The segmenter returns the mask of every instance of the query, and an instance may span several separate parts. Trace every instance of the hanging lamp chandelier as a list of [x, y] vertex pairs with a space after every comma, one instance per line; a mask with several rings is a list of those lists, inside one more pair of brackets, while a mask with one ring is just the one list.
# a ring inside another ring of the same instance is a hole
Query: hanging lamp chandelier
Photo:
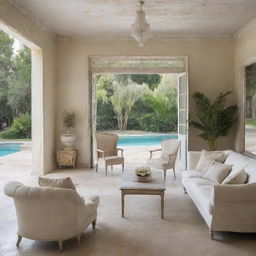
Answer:
[[131, 34], [133, 38], [137, 41], [140, 47], [143, 47], [145, 41], [149, 39], [151, 35], [150, 32], [150, 26], [147, 22], [144, 10], [142, 8], [143, 4], [144, 6], [144, 1], [139, 1], [140, 7], [136, 14], [135, 20], [131, 27]]

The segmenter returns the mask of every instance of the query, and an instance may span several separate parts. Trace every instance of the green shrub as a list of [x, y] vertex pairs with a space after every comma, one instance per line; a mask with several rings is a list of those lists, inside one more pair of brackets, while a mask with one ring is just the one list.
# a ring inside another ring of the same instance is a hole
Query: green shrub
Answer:
[[18, 133], [17, 135], [16, 131], [11, 128], [8, 129], [0, 133], [0, 138], [3, 139], [17, 139], [18, 137]]
[[26, 113], [14, 119], [12, 126], [8, 129], [7, 130], [0, 133], [0, 138], [5, 139], [26, 139], [31, 138], [31, 118], [30, 114]]

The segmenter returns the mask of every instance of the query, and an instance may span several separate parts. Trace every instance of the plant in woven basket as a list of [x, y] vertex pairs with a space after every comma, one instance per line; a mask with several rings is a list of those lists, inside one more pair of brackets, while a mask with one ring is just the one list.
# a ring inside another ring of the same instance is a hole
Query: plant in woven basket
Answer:
[[72, 128], [76, 127], [75, 126], [75, 120], [76, 116], [74, 112], [72, 112], [64, 111], [63, 116], [63, 123], [67, 133], [71, 133]]
[[151, 169], [148, 167], [139, 167], [135, 169], [135, 172], [138, 177], [146, 177], [151, 176]]
[[189, 120], [189, 123], [196, 128], [202, 131], [202, 133], [198, 135], [209, 144], [209, 150], [216, 150], [217, 146], [217, 139], [223, 136], [227, 136], [230, 130], [237, 121], [237, 112], [238, 110], [237, 105], [232, 105], [227, 107], [225, 106], [226, 96], [232, 92], [220, 93], [216, 99], [212, 102], [203, 94], [199, 92], [195, 92], [193, 95], [196, 107], [196, 112], [194, 120]]

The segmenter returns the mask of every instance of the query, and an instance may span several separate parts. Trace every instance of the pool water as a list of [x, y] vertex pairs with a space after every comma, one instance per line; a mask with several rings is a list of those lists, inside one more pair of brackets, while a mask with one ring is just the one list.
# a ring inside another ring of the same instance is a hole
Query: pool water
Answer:
[[161, 145], [161, 141], [167, 139], [177, 139], [178, 137], [177, 135], [161, 134], [157, 135], [120, 135], [119, 138], [118, 142], [118, 146], [159, 146]]
[[20, 144], [18, 143], [0, 143], [0, 157], [3, 156], [17, 152], [21, 151], [20, 150]]

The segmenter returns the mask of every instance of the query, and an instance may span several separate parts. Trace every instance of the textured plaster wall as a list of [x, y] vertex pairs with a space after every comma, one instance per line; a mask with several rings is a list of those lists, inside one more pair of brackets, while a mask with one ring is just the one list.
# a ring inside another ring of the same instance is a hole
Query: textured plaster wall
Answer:
[[245, 74], [244, 70], [246, 66], [256, 62], [256, 23], [250, 25], [249, 29], [243, 31], [236, 39], [235, 46], [235, 84], [236, 98], [238, 103], [239, 109], [239, 121], [236, 128], [236, 139], [235, 150], [242, 152], [244, 151], [244, 103], [245, 87], [245, 83], [244, 78], [245, 78]]
[[[234, 89], [234, 41], [229, 39], [209, 40], [150, 40], [145, 44], [144, 48], [138, 48], [136, 43], [131, 40], [97, 40], [75, 39], [67, 39], [59, 38], [57, 41], [57, 57], [56, 104], [57, 108], [56, 123], [56, 139], [57, 149], [62, 147], [59, 139], [59, 135], [63, 129], [61, 119], [63, 110], [70, 110], [78, 112], [78, 124], [76, 129], [77, 137], [77, 147], [79, 151], [78, 165], [83, 166], [89, 166], [90, 160], [89, 114], [88, 87], [88, 57], [94, 55], [122, 55], [128, 55], [177, 56], [188, 56], [189, 60], [189, 89], [190, 111], [193, 112], [192, 92], [201, 91], [211, 98], [213, 98], [220, 92], [226, 91]], [[201, 139], [197, 137], [197, 131], [190, 128], [189, 137], [189, 150], [199, 150], [207, 146]], [[234, 149], [234, 131], [232, 131], [229, 136], [224, 138], [219, 141], [219, 149]], [[235, 101], [232, 95], [230, 102]]]
[[55, 73], [55, 40], [49, 32], [37, 26], [25, 15], [14, 7], [6, 0], [0, 0], [0, 28], [4, 30], [8, 33], [21, 40], [32, 49], [32, 60], [33, 64], [32, 79], [32, 119], [33, 155], [33, 174], [40, 174], [47, 173], [55, 167]]

